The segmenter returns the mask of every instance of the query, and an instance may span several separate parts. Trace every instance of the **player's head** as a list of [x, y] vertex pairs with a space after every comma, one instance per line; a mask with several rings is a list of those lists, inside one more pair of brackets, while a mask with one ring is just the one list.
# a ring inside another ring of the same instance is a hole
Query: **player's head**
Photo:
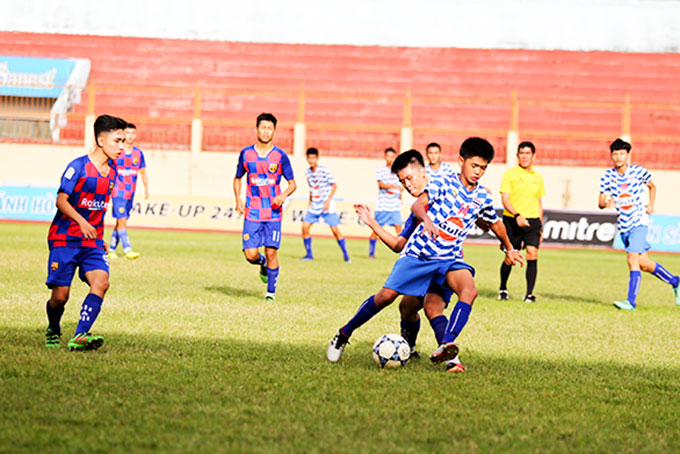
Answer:
[[124, 132], [127, 124], [123, 119], [108, 115], [101, 115], [96, 119], [94, 124], [95, 144], [97, 148], [101, 149], [108, 158], [113, 159], [117, 158], [123, 150], [123, 146], [125, 137]]
[[426, 154], [428, 161], [431, 166], [439, 163], [441, 156], [441, 148], [439, 144], [435, 142], [431, 142], [433, 143], [428, 144], [426, 148]]
[[610, 144], [610, 149], [612, 161], [614, 162], [615, 167], [619, 168], [627, 164], [627, 162], [631, 148], [631, 144], [619, 138]]
[[529, 169], [533, 163], [533, 159], [535, 155], [535, 147], [533, 143], [528, 141], [524, 141], [519, 144], [517, 154], [518, 162], [519, 166], [525, 169]]
[[276, 117], [270, 113], [262, 113], [257, 117], [256, 124], [256, 129], [258, 140], [261, 144], [269, 144], [273, 138], [276, 129], [277, 121]]
[[126, 127], [125, 128], [125, 143], [126, 145], [131, 147], [134, 143], [136, 139], [136, 131], [137, 133], [136, 126], [132, 123], [127, 123]]
[[483, 175], [494, 156], [494, 150], [492, 145], [485, 139], [477, 137], [473, 137], [465, 140], [461, 145], [459, 153], [459, 162], [461, 169], [461, 176], [465, 183], [472, 185], [476, 184]]
[[311, 147], [306, 150], [306, 159], [311, 168], [315, 169], [318, 163], [319, 155], [318, 149], [313, 147]]
[[400, 154], [395, 158], [391, 166], [392, 173], [396, 174], [404, 188], [415, 198], [421, 194], [427, 184], [427, 176], [422, 155], [419, 151], [412, 149]]
[[384, 150], [384, 157], [387, 167], [391, 166], [397, 154], [395, 149], [391, 147], [388, 148]]

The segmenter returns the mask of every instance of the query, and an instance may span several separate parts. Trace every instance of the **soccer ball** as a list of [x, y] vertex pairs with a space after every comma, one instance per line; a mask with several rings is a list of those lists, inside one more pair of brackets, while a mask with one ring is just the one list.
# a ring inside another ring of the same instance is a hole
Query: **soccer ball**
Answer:
[[385, 334], [374, 343], [372, 356], [376, 363], [382, 368], [392, 368], [404, 366], [410, 357], [410, 347], [407, 341], [401, 336], [397, 334]]

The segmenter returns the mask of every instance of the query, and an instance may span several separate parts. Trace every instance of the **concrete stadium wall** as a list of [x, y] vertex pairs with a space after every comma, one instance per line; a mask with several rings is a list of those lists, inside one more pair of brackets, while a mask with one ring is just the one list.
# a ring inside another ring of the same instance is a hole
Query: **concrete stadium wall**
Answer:
[[503, 0], [485, 0], [470, 2], [463, 0], [430, 0], [423, 2], [412, 0], [263, 0], [250, 4], [234, 0], [219, 2], [208, 0], [180, 1], [120, 0], [113, 5], [85, 0], [24, 0], [20, 2], [3, 2], [0, 18], [0, 30], [13, 31], [214, 40], [223, 41], [434, 47], [590, 50], [634, 52], [678, 52], [680, 40], [680, 2], [676, 0], [527, 0], [519, 2]]
[[[202, 152], [194, 159], [191, 152], [144, 149], [152, 196], [169, 195], [185, 195], [228, 198], [233, 199], [232, 183], [238, 156], [234, 153]], [[62, 172], [69, 161], [85, 153], [85, 149], [81, 147], [13, 143], [0, 145], [0, 185], [57, 186]], [[543, 205], [547, 209], [570, 209], [584, 211], [597, 211], [597, 198], [599, 190], [599, 181], [604, 169], [593, 167], [584, 168], [540, 166], [535, 168], [544, 176], [547, 194]], [[385, 162], [379, 159], [330, 158], [322, 156], [320, 162], [333, 172], [338, 183], [336, 197], [346, 201], [374, 203], [377, 192], [375, 170]], [[657, 214], [680, 214], [680, 209], [675, 191], [677, 187], [677, 171], [651, 170], [658, 189], [655, 209]], [[501, 207], [498, 191], [503, 173], [508, 167], [504, 164], [492, 164], [491, 164], [481, 183], [493, 191], [496, 206]], [[294, 197], [306, 199], [309, 194], [304, 175], [306, 164], [304, 158], [291, 156], [298, 186]], [[453, 156], [447, 154], [450, 150], [444, 150], [444, 159], [453, 162]], [[412, 199], [405, 195], [403, 203], [409, 203]]]

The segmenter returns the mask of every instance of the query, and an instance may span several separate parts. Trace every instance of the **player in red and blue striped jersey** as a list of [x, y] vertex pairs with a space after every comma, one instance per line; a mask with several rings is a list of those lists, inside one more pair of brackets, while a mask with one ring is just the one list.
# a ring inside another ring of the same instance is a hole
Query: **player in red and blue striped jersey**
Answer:
[[90, 329], [99, 314], [104, 296], [109, 286], [109, 268], [107, 246], [103, 239], [105, 214], [115, 182], [116, 172], [113, 162], [123, 151], [125, 121], [117, 117], [102, 115], [96, 119], [94, 126], [96, 145], [94, 152], [71, 161], [62, 176], [56, 202], [57, 212], [50, 227], [48, 237], [49, 250], [47, 286], [52, 290], [46, 309], [49, 324], [46, 333], [46, 347], [59, 347], [61, 332], [60, 321], [70, 294], [70, 288], [77, 267], [80, 279], [89, 285], [90, 291], [83, 302], [75, 334], [68, 344], [70, 350], [87, 350], [99, 348], [103, 343], [103, 337], [90, 334]]
[[139, 257], [140, 253], [132, 250], [127, 230], [127, 224], [133, 205], [138, 176], [141, 175], [145, 191], [145, 199], [149, 198], [149, 190], [145, 159], [142, 150], [133, 145], [136, 139], [136, 126], [129, 122], [125, 129], [124, 153], [116, 160], [117, 174], [116, 184], [112, 196], [112, 215], [117, 221], [111, 237], [109, 258], [117, 258], [116, 249], [120, 241], [123, 246], [126, 259], [135, 259]]
[[[244, 149], [240, 153], [233, 185], [237, 212], [244, 215], [243, 239], [243, 252], [248, 262], [260, 266], [260, 279], [268, 285], [265, 300], [274, 301], [279, 272], [279, 266], [277, 252], [280, 247], [282, 208], [286, 198], [292, 194], [297, 187], [290, 161], [286, 153], [272, 143], [276, 130], [277, 119], [271, 113], [262, 113], [257, 117], [256, 124], [257, 143]], [[246, 201], [245, 206], [241, 198], [241, 179], [244, 175], [247, 179]], [[281, 190], [281, 177], [286, 179], [288, 184], [285, 190]], [[265, 255], [261, 254], [259, 249], [263, 245], [265, 249]]]

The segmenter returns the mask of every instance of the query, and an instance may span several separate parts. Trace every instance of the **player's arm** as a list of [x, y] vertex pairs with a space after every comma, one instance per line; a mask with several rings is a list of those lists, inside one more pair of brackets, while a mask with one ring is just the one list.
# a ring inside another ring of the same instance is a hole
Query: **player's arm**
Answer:
[[337, 185], [338, 184], [334, 183], [331, 186], [331, 190], [326, 200], [324, 201], [323, 210], [325, 213], [330, 208], [330, 204], [332, 200], [337, 189]]
[[139, 172], [141, 176], [145, 191], [145, 199], [149, 199], [149, 193], [148, 176], [145, 168], [141, 168]]
[[287, 188], [278, 195], [272, 201], [274, 205], [279, 206], [283, 206], [286, 199], [288, 197], [296, 190], [297, 186], [295, 180], [291, 179], [292, 180], [287, 180], [288, 184]]
[[76, 211], [76, 209], [68, 202], [69, 195], [63, 192], [59, 192], [57, 196], [56, 206], [62, 214], [78, 224], [85, 238], [90, 239], [97, 239], [97, 231], [92, 225], [88, 223], [86, 219]]
[[601, 209], [609, 208], [613, 208], [614, 206], [614, 201], [608, 194], [600, 192], [598, 202], [598, 207]]
[[361, 204], [355, 204], [354, 207], [355, 211], [359, 217], [380, 239], [380, 240], [392, 250], [397, 253], [402, 251], [407, 241], [405, 237], [401, 236], [396, 236], [390, 233], [377, 223], [373, 213], [368, 206]]
[[233, 188], [235, 199], [235, 206], [238, 213], [242, 215], [244, 214], [244, 204], [241, 198], [241, 177], [235, 176], [233, 183]]
[[504, 207], [515, 219], [518, 226], [523, 227], [528, 227], [529, 223], [527, 219], [520, 215], [518, 211], [514, 208], [509, 199], [511, 195], [507, 192], [501, 192], [501, 200]]
[[656, 188], [655, 184], [651, 181], [647, 184], [649, 191], [649, 201], [646, 210], [647, 214], [652, 214], [654, 211], [654, 207], [656, 192]]
[[432, 221], [427, 214], [426, 208], [429, 203], [429, 199], [427, 191], [425, 191], [413, 202], [411, 209], [412, 212], [417, 219], [423, 223], [423, 230], [422, 234], [426, 235], [433, 239], [436, 239], [438, 235], [437, 229]]
[[514, 250], [514, 249], [508, 238], [505, 226], [500, 219], [493, 223], [490, 228], [501, 242], [504, 251], [506, 255], [506, 263], [513, 265], [518, 264], [522, 267], [524, 262], [520, 251]]
[[377, 181], [380, 189], [398, 189], [403, 190], [403, 187], [400, 185], [395, 185], [384, 183], [383, 181], [379, 180]]

